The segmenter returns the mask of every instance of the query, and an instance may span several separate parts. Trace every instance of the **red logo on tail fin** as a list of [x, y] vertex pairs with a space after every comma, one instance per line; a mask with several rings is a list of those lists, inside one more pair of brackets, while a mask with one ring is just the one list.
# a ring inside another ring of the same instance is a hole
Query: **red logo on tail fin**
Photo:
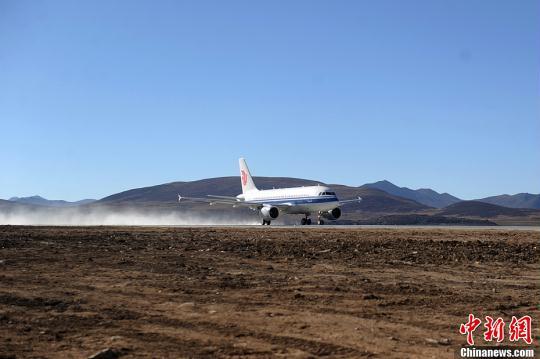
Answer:
[[247, 183], [247, 175], [245, 171], [243, 170], [241, 170], [241, 176], [242, 184], [245, 186]]

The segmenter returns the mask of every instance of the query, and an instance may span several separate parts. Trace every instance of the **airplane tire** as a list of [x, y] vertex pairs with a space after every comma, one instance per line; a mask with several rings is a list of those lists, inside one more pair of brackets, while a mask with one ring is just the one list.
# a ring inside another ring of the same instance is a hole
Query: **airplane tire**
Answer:
[[318, 220], [318, 225], [324, 225], [324, 221], [322, 220]]
[[307, 218], [306, 223], [307, 225], [311, 225], [312, 221], [311, 222], [311, 218]]
[[301, 225], [306, 225], [307, 221], [306, 218], [302, 218], [301, 221]]

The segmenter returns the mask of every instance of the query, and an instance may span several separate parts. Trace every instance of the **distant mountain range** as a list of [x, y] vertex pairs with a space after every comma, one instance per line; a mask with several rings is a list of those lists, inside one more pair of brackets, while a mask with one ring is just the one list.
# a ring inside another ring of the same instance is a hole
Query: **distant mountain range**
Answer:
[[538, 211], [533, 209], [523, 209], [511, 208], [488, 203], [477, 201], [462, 201], [446, 207], [438, 211], [438, 215], [455, 216], [474, 217], [491, 218], [499, 216], [518, 217], [525, 216]]
[[[386, 180], [366, 184], [362, 187], [376, 188], [397, 196], [414, 200], [424, 205], [436, 208], [443, 208], [464, 200], [446, 193], [439, 193], [431, 189], [419, 189], [415, 190], [404, 187], [399, 187]], [[514, 195], [504, 195], [488, 197], [473, 200], [479, 202], [483, 202], [505, 207], [516, 208], [540, 209], [540, 194], [521, 193]]]
[[[540, 195], [534, 194], [501, 195], [472, 201], [464, 201], [447, 193], [439, 193], [430, 189], [412, 189], [397, 186], [385, 180], [356, 187], [337, 184], [329, 184], [341, 200], [362, 197], [362, 202], [349, 204], [341, 221], [345, 223], [383, 223], [406, 224], [438, 223], [487, 224], [494, 220], [509, 220], [514, 223], [540, 223]], [[103, 206], [113, 209], [136, 207], [152, 210], [186, 210], [224, 212], [230, 212], [226, 209], [215, 208], [205, 205], [186, 202], [180, 207], [177, 203], [177, 195], [196, 197], [204, 197], [208, 194], [234, 196], [241, 193], [241, 186], [237, 176], [197, 180], [188, 182], [175, 182], [140, 188], [132, 189], [111, 195], [98, 200], [87, 199], [74, 202], [59, 200], [48, 200], [40, 196], [22, 197], [13, 197], [8, 201], [0, 200], [0, 210], [31, 209], [37, 207], [73, 207], [78, 206], [82, 209], [90, 210]], [[254, 180], [259, 189], [265, 189], [315, 185], [324, 183], [308, 179], [280, 177], [255, 177]]]
[[375, 188], [397, 196], [410, 199], [430, 207], [438, 208], [442, 208], [461, 201], [462, 200], [447, 193], [439, 193], [431, 189], [421, 189], [413, 190], [406, 187], [399, 187], [386, 180], [376, 182], [364, 185], [364, 187]]
[[540, 209], [540, 194], [519, 193], [514, 195], [507, 195], [507, 194], [496, 196], [488, 197], [477, 200], [479, 201], [498, 205], [513, 208], [521, 208]]
[[27, 197], [11, 197], [8, 201], [19, 203], [35, 205], [54, 207], [68, 207], [75, 206], [92, 203], [97, 200], [91, 199], [85, 199], [77, 201], [71, 202], [63, 200], [49, 200], [42, 197], [38, 195]]
[[[362, 196], [362, 202], [348, 205], [346, 213], [362, 213], [362, 216], [370, 216], [394, 214], [400, 215], [413, 213], [442, 216], [488, 218], [499, 216], [528, 216], [537, 212], [524, 209], [509, 208], [492, 203], [486, 203], [482, 200], [470, 201], [464, 201], [446, 193], [441, 194], [429, 189], [414, 190], [404, 187], [398, 187], [387, 181], [381, 181], [356, 187], [334, 184], [328, 184], [336, 193], [339, 198], [346, 199]], [[185, 196], [204, 197], [208, 194], [234, 196], [241, 192], [241, 187], [237, 177], [221, 177], [187, 182], [175, 182], [154, 186], [129, 190], [106, 197], [96, 202], [96, 205], [104, 204], [125, 205], [131, 203], [176, 203], [177, 193]], [[305, 179], [278, 177], [255, 177], [254, 180], [259, 189], [265, 189], [316, 185], [325, 183]], [[529, 195], [535, 197], [539, 195]]]
[[[111, 204], [161, 202], [176, 202], [177, 194], [195, 197], [204, 197], [209, 194], [228, 196], [234, 196], [242, 192], [238, 177], [220, 177], [189, 182], [177, 182], [129, 190], [106, 197], [96, 202], [96, 204]], [[382, 212], [398, 213], [416, 211], [429, 209], [429, 207], [412, 200], [393, 195], [377, 189], [362, 187], [353, 187], [341, 185], [330, 185], [340, 198], [355, 198], [359, 196], [364, 200], [357, 204], [351, 204], [348, 208], [353, 211]], [[253, 177], [258, 189], [265, 189], [300, 186], [325, 185], [321, 182], [297, 178], [269, 177]]]

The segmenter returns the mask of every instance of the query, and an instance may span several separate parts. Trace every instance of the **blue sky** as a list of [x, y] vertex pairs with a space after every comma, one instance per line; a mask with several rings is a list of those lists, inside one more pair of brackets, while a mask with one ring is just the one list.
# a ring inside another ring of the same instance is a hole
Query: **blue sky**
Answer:
[[43, 1], [0, 0], [0, 198], [37, 194], [54, 199], [99, 198], [122, 190], [174, 181], [237, 175], [237, 158], [245, 155], [254, 175], [300, 177], [353, 186], [384, 179], [413, 188], [429, 187], [467, 199], [505, 193], [540, 192], [540, 2], [534, 1], [170, 1]]

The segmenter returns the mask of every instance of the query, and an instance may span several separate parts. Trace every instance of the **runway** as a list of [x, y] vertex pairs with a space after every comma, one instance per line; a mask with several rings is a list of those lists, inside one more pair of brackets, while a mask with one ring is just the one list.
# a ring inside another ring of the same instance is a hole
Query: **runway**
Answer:
[[[445, 230], [463, 230], [496, 231], [529, 231], [540, 232], [540, 226], [470, 226], [448, 225], [325, 225], [321, 226], [317, 225], [277, 225], [273, 224], [269, 226], [263, 226], [258, 224], [250, 225], [236, 225], [233, 224], [229, 225], [181, 225], [159, 226], [158, 227], [196, 228], [236, 228], [253, 229], [258, 228], [265, 229], [269, 229], [273, 228], [278, 229], [310, 229], [329, 230], [338, 229], [343, 230], [368, 229], [390, 229], [394, 230], [411, 229]], [[157, 227], [155, 226], [147, 226], [150, 227]]]

